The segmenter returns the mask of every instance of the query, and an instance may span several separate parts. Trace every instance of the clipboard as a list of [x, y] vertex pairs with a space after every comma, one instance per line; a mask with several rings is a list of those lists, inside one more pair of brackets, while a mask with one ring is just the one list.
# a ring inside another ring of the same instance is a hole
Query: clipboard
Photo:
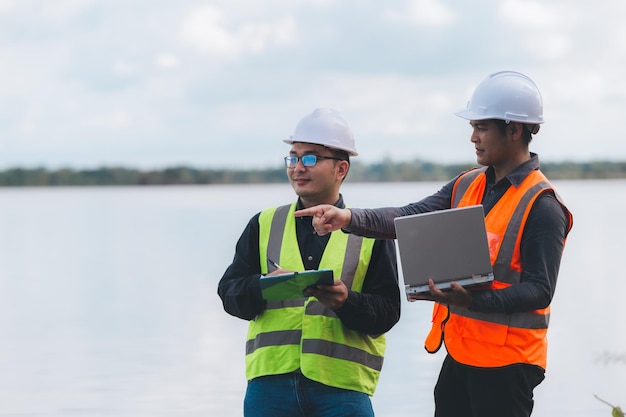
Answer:
[[260, 278], [260, 284], [264, 301], [280, 301], [305, 297], [303, 292], [306, 288], [318, 285], [334, 285], [334, 275], [333, 270], [325, 269], [320, 270], [311, 270], [271, 276], [264, 276]]

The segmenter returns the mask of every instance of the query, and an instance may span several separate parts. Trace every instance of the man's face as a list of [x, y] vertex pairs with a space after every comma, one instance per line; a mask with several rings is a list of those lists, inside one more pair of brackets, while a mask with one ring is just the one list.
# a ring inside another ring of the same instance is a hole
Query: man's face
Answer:
[[478, 164], [485, 166], [497, 166], [502, 164], [509, 160], [513, 151], [511, 136], [506, 132], [502, 132], [501, 128], [492, 120], [470, 121], [473, 130], [470, 141], [474, 144], [477, 161]]
[[299, 159], [294, 167], [286, 169], [289, 180], [295, 192], [302, 200], [305, 206], [321, 204], [333, 204], [337, 200], [341, 182], [347, 173], [348, 162], [331, 159], [322, 158], [320, 157], [336, 158], [330, 150], [320, 145], [304, 143], [293, 143], [288, 156], [300, 158], [304, 155], [314, 155], [318, 156], [316, 165], [307, 167], [303, 165], [301, 160]]

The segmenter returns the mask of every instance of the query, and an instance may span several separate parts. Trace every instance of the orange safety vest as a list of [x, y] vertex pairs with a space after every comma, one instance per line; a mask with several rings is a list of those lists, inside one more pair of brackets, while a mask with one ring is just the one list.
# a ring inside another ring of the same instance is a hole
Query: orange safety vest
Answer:
[[[443, 341], [451, 358], [463, 364], [479, 367], [498, 367], [518, 363], [537, 365], [545, 369], [547, 360], [547, 332], [551, 307], [537, 310], [510, 314], [477, 312], [464, 308], [435, 303], [433, 311], [433, 322], [431, 330], [425, 341], [425, 348], [430, 354], [438, 351]], [[553, 193], [569, 217], [568, 233], [572, 226], [573, 218], [548, 180], [539, 170], [533, 170], [519, 186], [511, 186], [485, 217], [491, 259], [495, 279], [490, 285], [491, 289], [498, 290], [521, 282], [522, 264], [520, 253], [520, 245], [524, 227], [533, 204], [540, 195], [548, 191]], [[486, 167], [469, 171], [458, 178], [454, 186], [452, 196], [452, 208], [481, 204], [486, 184]]]

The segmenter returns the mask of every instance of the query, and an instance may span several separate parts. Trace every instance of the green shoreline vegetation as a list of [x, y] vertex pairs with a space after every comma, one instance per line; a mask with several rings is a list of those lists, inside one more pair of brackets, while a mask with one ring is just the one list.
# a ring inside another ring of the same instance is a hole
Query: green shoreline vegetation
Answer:
[[[261, 183], [286, 183], [285, 168], [251, 169], [202, 169], [184, 166], [160, 169], [148, 170], [120, 167], [104, 167], [92, 169], [80, 169], [64, 168], [53, 170], [45, 168], [11, 168], [0, 172], [0, 187], [42, 186], [107, 186], [174, 185], [240, 184]], [[380, 162], [367, 165], [354, 160], [347, 180], [351, 182], [402, 182], [425, 181], [445, 181], [451, 179], [460, 172], [476, 165], [473, 164], [440, 164], [417, 160], [409, 162], [396, 162], [386, 159]], [[591, 162], [541, 162], [542, 171], [552, 180], [572, 179], [626, 179], [626, 162], [593, 161]]]

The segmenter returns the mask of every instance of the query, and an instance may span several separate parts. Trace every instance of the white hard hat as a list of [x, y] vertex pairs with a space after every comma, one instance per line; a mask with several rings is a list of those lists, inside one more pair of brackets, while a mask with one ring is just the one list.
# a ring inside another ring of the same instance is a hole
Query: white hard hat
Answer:
[[535, 83], [528, 77], [518, 72], [510, 71], [501, 71], [490, 75], [477, 86], [465, 108], [454, 113], [464, 119], [475, 120], [496, 119], [532, 124], [543, 124], [543, 104], [542, 97]]
[[313, 112], [300, 120], [296, 127], [294, 134], [288, 139], [283, 140], [285, 143], [292, 144], [295, 142], [302, 142], [322, 145], [331, 148], [346, 151], [349, 155], [354, 156], [358, 155], [355, 146], [354, 138], [351, 127], [346, 120], [338, 111], [328, 108], [316, 108]]

